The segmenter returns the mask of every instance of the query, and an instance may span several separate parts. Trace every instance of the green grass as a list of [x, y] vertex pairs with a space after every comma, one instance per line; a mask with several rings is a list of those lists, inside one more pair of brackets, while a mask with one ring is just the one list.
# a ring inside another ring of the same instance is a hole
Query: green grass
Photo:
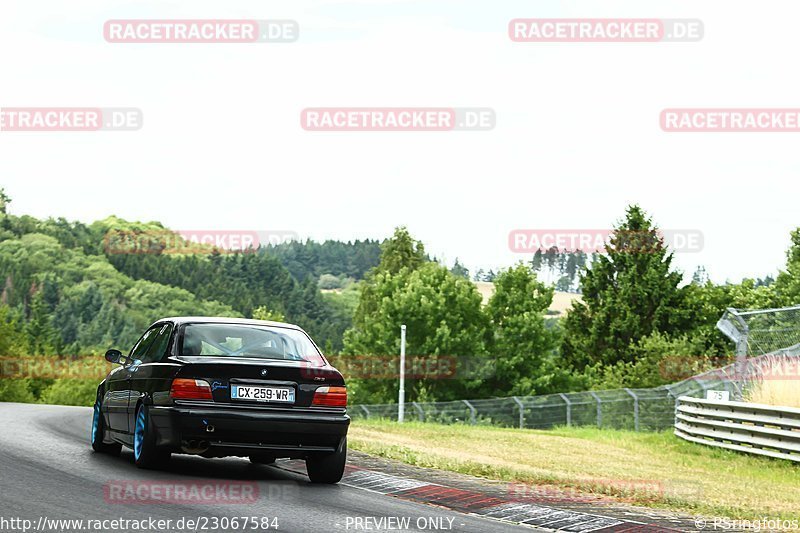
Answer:
[[352, 449], [418, 466], [441, 469], [503, 481], [542, 484], [567, 490], [606, 495], [639, 504], [695, 514], [736, 518], [778, 517], [792, 519], [800, 518], [800, 465], [791, 462], [751, 456], [686, 442], [667, 432], [647, 433], [589, 428], [561, 428], [543, 431], [460, 425], [443, 425], [415, 422], [400, 424], [384, 420], [357, 420], [351, 427], [348, 440]]

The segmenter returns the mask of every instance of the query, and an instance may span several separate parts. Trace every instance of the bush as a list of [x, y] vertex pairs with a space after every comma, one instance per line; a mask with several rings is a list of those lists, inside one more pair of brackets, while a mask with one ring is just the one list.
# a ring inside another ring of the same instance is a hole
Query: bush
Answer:
[[322, 274], [319, 279], [318, 284], [319, 289], [324, 290], [340, 289], [343, 285], [343, 281], [338, 277], [331, 274]]
[[93, 380], [63, 379], [57, 379], [51, 386], [43, 391], [40, 399], [40, 403], [66, 405], [91, 406], [94, 404], [97, 392], [97, 383]]
[[634, 362], [620, 361], [612, 365], [604, 365], [599, 363], [587, 368], [585, 374], [589, 381], [589, 389], [616, 389], [625, 387], [638, 388], [651, 388], [683, 380], [714, 367], [715, 361], [703, 353], [704, 347], [700, 339], [683, 336], [673, 338], [658, 332], [653, 332], [631, 347]]
[[283, 322], [286, 320], [284, 313], [278, 310], [270, 310], [265, 306], [261, 306], [254, 309], [252, 313], [252, 318], [256, 320]]
[[35, 399], [30, 387], [30, 379], [0, 379], [0, 401], [7, 402], [34, 403]]

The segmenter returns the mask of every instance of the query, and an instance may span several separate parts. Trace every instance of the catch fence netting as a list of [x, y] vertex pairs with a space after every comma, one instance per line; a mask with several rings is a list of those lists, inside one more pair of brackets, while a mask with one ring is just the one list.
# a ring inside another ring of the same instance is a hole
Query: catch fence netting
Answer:
[[749, 310], [727, 309], [717, 324], [718, 328], [727, 336], [737, 344], [737, 353], [751, 357], [768, 354], [779, 353], [796, 352], [800, 342], [800, 306], [775, 309]]
[[[717, 324], [718, 328], [736, 343], [737, 361], [669, 385], [640, 389], [623, 389], [441, 402], [411, 402], [406, 404], [404, 419], [450, 424], [461, 423], [539, 429], [561, 426], [589, 426], [640, 431], [663, 431], [673, 426], [676, 401], [681, 396], [706, 397], [707, 391], [725, 392], [730, 399], [741, 399], [749, 387], [766, 378], [775, 378], [776, 369], [800, 369], [800, 307], [751, 311], [728, 309]], [[398, 418], [398, 404], [352, 405], [350, 413], [353, 418]], [[788, 376], [796, 380], [800, 376]]]
[[[461, 423], [539, 429], [545, 429], [560, 426], [595, 426], [603, 428], [626, 429], [640, 431], [668, 429], [673, 424], [675, 403], [679, 396], [703, 397], [706, 390], [723, 390], [733, 394], [737, 385], [726, 377], [735, 375], [734, 364], [724, 368], [671, 385], [646, 389], [624, 389], [513, 397], [439, 402], [408, 402], [405, 407], [404, 419], [450, 424]], [[349, 409], [352, 418], [375, 418], [398, 419], [398, 404], [382, 404], [356, 405]]]

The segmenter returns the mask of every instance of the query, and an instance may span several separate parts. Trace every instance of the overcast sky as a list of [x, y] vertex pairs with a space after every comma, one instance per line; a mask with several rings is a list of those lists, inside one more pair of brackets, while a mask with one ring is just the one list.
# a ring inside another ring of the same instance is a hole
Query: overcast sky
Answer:
[[[92, 221], [113, 214], [132, 220], [158, 220], [175, 229], [291, 230], [314, 239], [384, 238], [402, 223], [436, 255], [450, 263], [457, 257], [470, 268], [506, 266], [523, 257], [508, 250], [508, 233], [515, 228], [607, 228], [623, 215], [626, 204], [639, 202], [662, 228], [702, 230], [705, 243], [701, 252], [677, 254], [676, 264], [689, 274], [702, 263], [716, 282], [762, 276], [783, 267], [791, 229], [799, 226], [798, 183], [799, 133], [664, 133], [658, 125], [661, 109], [681, 107], [800, 107], [800, 82], [795, 55], [800, 46], [797, 1], [577, 1], [321, 1], [58, 1], [2, 0], [0, 10], [0, 107], [33, 106], [137, 107], [144, 113], [144, 127], [134, 132], [0, 133], [0, 183], [13, 198], [12, 213]], [[102, 39], [105, 20], [136, 19], [290, 19], [299, 22], [300, 39], [292, 44], [109, 44]], [[704, 21], [704, 40], [685, 43], [514, 43], [507, 36], [508, 21], [518, 18], [696, 18]], [[308, 132], [299, 127], [304, 107], [488, 107], [496, 110], [497, 126], [491, 131], [407, 132]]]

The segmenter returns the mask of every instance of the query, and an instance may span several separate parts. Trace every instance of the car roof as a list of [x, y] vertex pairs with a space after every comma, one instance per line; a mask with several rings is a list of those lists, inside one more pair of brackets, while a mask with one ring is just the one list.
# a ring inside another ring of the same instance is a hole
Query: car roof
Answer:
[[294, 329], [302, 331], [302, 328], [293, 324], [280, 322], [260, 320], [240, 318], [220, 317], [185, 316], [183, 317], [168, 317], [162, 318], [154, 322], [151, 326], [163, 322], [172, 322], [178, 325], [192, 323], [215, 323], [232, 324], [255, 325], [279, 327]]

